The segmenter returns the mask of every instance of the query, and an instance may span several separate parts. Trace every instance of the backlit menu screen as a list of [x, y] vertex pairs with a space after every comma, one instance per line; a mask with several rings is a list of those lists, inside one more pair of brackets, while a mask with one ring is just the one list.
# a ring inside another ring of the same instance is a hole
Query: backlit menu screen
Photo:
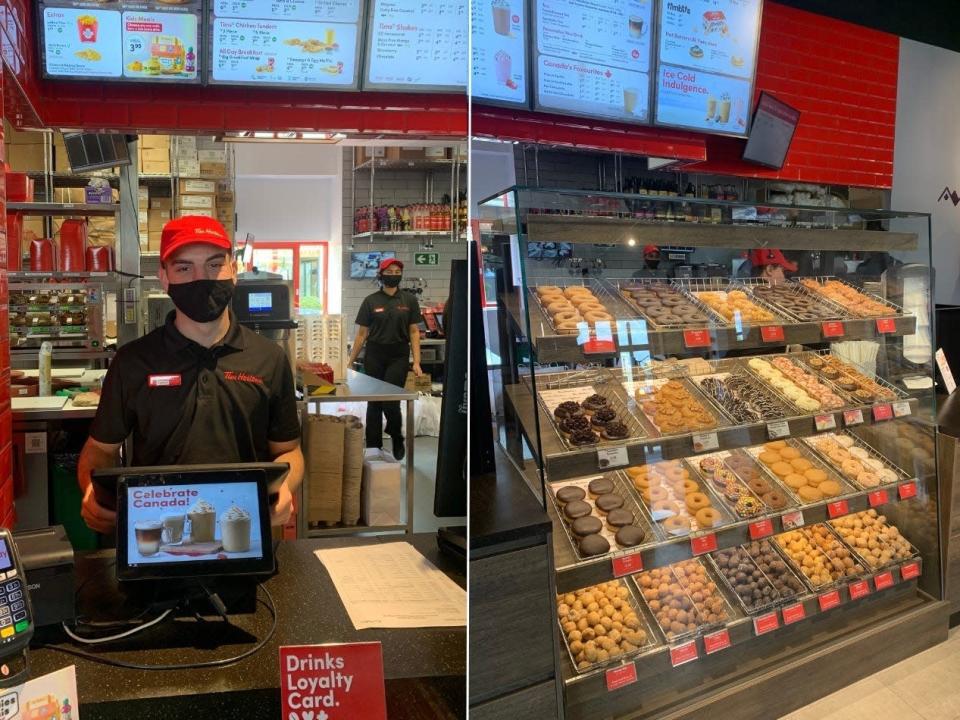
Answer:
[[528, 75], [526, 43], [528, 23], [525, 0], [471, 0], [472, 78], [471, 94], [473, 98], [501, 104], [527, 107], [529, 100], [527, 93]]

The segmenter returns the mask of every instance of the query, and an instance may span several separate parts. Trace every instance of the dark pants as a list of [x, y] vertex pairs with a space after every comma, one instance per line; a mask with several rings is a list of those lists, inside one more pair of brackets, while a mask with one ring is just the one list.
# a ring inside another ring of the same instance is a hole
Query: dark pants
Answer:
[[[367, 343], [365, 351], [364, 366], [365, 374], [402, 388], [405, 384], [409, 365], [409, 345], [379, 345]], [[394, 437], [402, 435], [402, 416], [399, 402], [369, 402], [366, 415], [366, 447], [371, 448], [382, 448], [382, 416], [386, 416], [386, 433]]]

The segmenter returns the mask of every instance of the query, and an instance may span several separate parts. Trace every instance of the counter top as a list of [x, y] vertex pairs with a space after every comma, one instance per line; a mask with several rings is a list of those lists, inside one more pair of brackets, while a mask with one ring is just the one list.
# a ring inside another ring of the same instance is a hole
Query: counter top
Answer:
[[[278, 573], [263, 584], [271, 592], [279, 617], [276, 633], [269, 643], [255, 655], [228, 667], [191, 670], [147, 671], [123, 669], [73, 657], [48, 647], [30, 651], [32, 677], [76, 663], [80, 703], [84, 718], [138, 718], [205, 717], [280, 718], [278, 648], [283, 645], [378, 641], [382, 643], [390, 720], [395, 718], [394, 707], [404, 706], [396, 717], [438, 717], [415, 712], [417, 699], [427, 693], [444, 712], [439, 717], [463, 717], [459, 706], [465, 705], [466, 628], [439, 628], [355, 630], [324, 566], [313, 553], [315, 549], [407, 541], [394, 537], [300, 540], [280, 543], [277, 553]], [[238, 615], [230, 620], [240, 630], [225, 630], [218, 619], [203, 624], [190, 619], [169, 620], [143, 634], [114, 645], [94, 647], [91, 651], [130, 662], [150, 664], [195, 662], [229, 657], [248, 650], [270, 630], [270, 613], [261, 605], [255, 615]], [[83, 591], [79, 607], [98, 610], [102, 619], [104, 609], [119, 602], [111, 550], [79, 556], [77, 584]], [[463, 588], [466, 580], [461, 567], [437, 550], [435, 535], [414, 535], [408, 541]], [[47, 642], [63, 643], [62, 631], [56, 630], [58, 637]], [[92, 579], [100, 591], [91, 594]]]
[[311, 396], [304, 399], [308, 402], [335, 402], [347, 399], [358, 401], [393, 401], [414, 400], [418, 399], [418, 394], [361, 373], [348, 368], [345, 381], [337, 382], [335, 392], [328, 395]]

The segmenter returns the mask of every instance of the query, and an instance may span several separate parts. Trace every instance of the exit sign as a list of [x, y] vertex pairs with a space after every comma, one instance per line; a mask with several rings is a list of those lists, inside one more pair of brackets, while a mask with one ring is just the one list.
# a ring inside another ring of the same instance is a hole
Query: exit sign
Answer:
[[435, 252], [424, 252], [420, 253], [415, 253], [415, 265], [420, 266], [437, 266], [439, 263], [439, 254]]

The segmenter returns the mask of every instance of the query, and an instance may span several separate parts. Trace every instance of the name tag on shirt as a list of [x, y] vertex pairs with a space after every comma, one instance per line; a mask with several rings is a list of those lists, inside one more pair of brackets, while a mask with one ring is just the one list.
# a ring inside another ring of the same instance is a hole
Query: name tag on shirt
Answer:
[[182, 379], [180, 374], [168, 374], [164, 375], [148, 375], [148, 383], [149, 387], [175, 387], [181, 385]]

